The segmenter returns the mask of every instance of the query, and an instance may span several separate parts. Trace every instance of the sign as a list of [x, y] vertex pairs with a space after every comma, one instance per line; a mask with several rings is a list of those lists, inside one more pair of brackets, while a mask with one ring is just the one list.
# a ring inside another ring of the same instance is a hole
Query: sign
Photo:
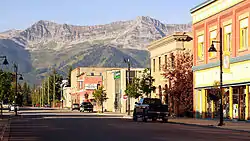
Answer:
[[230, 73], [230, 52], [224, 51], [223, 58], [223, 72], [226, 73]]
[[123, 99], [127, 99], [127, 95], [123, 95]]
[[120, 72], [121, 71], [118, 71], [114, 73], [114, 79], [119, 79], [121, 75]]
[[85, 89], [88, 90], [93, 90], [97, 89], [97, 84], [85, 84]]

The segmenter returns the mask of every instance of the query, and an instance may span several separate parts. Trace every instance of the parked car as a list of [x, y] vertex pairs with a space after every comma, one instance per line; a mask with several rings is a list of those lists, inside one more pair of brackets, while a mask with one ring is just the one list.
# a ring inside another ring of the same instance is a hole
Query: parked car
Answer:
[[79, 112], [80, 108], [79, 104], [75, 103], [76, 104], [72, 104], [72, 112], [74, 110], [78, 110]]
[[80, 112], [88, 111], [89, 112], [93, 112], [93, 106], [91, 102], [83, 102], [80, 106]]
[[19, 106], [17, 104], [13, 104], [9, 106], [9, 111], [15, 111], [15, 106], [17, 109], [18, 112], [19, 110]]
[[135, 106], [133, 116], [133, 120], [136, 121], [137, 121], [138, 118], [143, 118], [141, 119], [145, 122], [149, 119], [153, 119], [151, 120], [156, 121], [158, 119], [162, 119], [163, 122], [168, 122], [168, 113], [169, 115], [168, 109], [168, 105], [163, 105], [160, 99], [154, 98], [141, 98], [139, 102], [135, 102]]

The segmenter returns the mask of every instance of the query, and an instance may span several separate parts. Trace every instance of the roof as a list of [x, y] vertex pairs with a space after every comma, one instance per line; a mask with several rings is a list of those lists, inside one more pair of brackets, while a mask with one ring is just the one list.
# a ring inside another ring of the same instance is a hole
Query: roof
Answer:
[[212, 3], [218, 0], [206, 0], [206, 1], [196, 6], [190, 10], [191, 14], [199, 10]]
[[173, 32], [175, 33], [166, 36], [158, 40], [156, 40], [150, 43], [147, 47], [148, 50], [150, 51], [150, 50], [162, 45], [162, 44], [166, 44], [170, 42], [177, 41], [191, 41], [192, 39], [192, 32]]

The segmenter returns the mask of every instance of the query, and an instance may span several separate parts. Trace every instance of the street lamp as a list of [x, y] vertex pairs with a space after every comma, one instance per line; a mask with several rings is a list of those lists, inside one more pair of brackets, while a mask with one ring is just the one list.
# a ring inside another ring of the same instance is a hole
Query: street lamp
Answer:
[[216, 47], [215, 49], [214, 43], [216, 43], [220, 44], [220, 50], [219, 48], [220, 56], [220, 121], [218, 125], [218, 126], [222, 126], [224, 125], [223, 120], [223, 100], [222, 102], [223, 98], [223, 87], [222, 89], [223, 81], [222, 77], [223, 75], [222, 64], [223, 46], [222, 33], [222, 29], [220, 26], [219, 35], [219, 39], [220, 37], [219, 41], [212, 41], [211, 47], [209, 48], [208, 52], [217, 52]]
[[15, 98], [15, 104], [14, 107], [16, 117], [17, 115], [17, 106], [16, 105], [17, 101], [17, 97], [18, 93], [17, 91], [18, 79], [18, 75], [19, 77], [20, 75], [19, 80], [23, 80], [22, 74], [19, 74], [18, 71], [18, 66], [15, 64], [14, 64], [15, 78], [16, 83], [15, 81], [16, 85], [16, 88], [15, 89], [16, 93]]
[[[124, 62], [127, 63], [128, 67], [128, 76], [127, 74], [128, 78], [128, 80], [127, 87], [130, 83], [130, 66], [131, 64], [129, 58], [127, 59], [124, 58]], [[128, 94], [128, 102], [127, 100], [128, 104], [128, 115], [130, 115], [130, 97]]]
[[0, 58], [4, 59], [3, 64], [4, 65], [8, 65], [9, 64], [7, 60], [7, 57], [5, 56], [0, 56]]

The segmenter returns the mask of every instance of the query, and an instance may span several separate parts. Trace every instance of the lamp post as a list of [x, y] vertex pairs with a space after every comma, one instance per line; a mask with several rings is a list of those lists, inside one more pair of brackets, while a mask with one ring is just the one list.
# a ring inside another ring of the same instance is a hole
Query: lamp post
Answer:
[[222, 64], [223, 62], [222, 63], [223, 59], [222, 60], [223, 53], [223, 44], [222, 33], [222, 29], [220, 26], [219, 35], [219, 39], [220, 37], [219, 41], [212, 41], [211, 47], [209, 48], [208, 52], [217, 52], [216, 47], [215, 49], [214, 43], [216, 43], [220, 44], [219, 53], [220, 51], [220, 121], [218, 125], [218, 126], [222, 126], [224, 125], [223, 120], [223, 100], [222, 102], [223, 98], [223, 87], [222, 89], [223, 83], [223, 78], [222, 80], [223, 76]]
[[[124, 62], [127, 63], [128, 67], [128, 73], [127, 78], [128, 76], [128, 80], [127, 87], [130, 83], [130, 66], [131, 64], [129, 59], [124, 59]], [[130, 115], [130, 97], [128, 94], [128, 102], [127, 100], [128, 106], [128, 115]]]
[[16, 83], [15, 81], [16, 86], [15, 91], [16, 91], [15, 100], [14, 111], [15, 109], [15, 114], [17, 117], [17, 104], [16, 106], [18, 93], [17, 91], [18, 79], [17, 81], [18, 77], [18, 75], [19, 77], [20, 75], [19, 80], [23, 80], [22, 74], [19, 74], [18, 71], [18, 67], [15, 63], [14, 65], [15, 77], [15, 79]]

